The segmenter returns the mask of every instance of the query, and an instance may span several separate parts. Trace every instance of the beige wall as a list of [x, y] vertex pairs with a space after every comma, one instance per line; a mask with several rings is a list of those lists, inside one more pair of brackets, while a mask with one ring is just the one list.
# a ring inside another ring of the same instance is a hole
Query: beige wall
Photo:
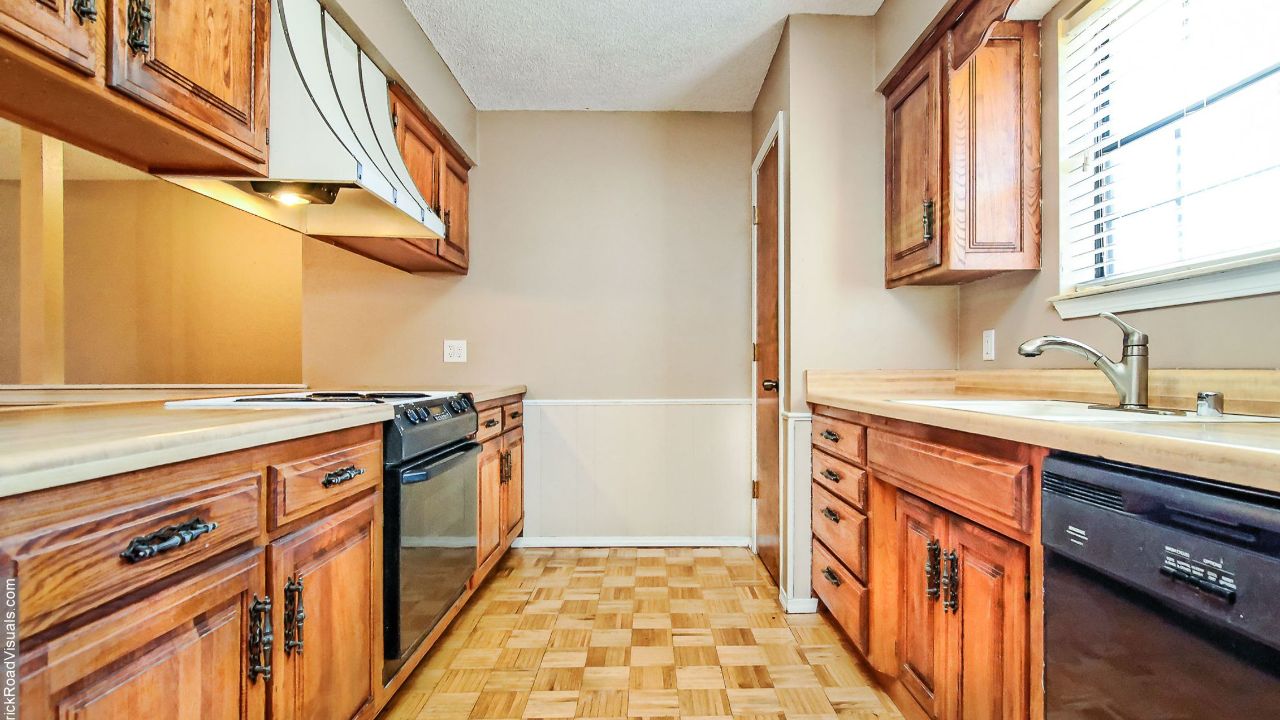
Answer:
[[344, 26], [360, 39], [361, 46], [374, 57], [388, 76], [408, 87], [424, 105], [428, 111], [473, 160], [478, 151], [477, 117], [476, 109], [405, 4], [404, 0], [328, 0], [325, 4], [343, 20]]
[[[1084, 361], [1066, 353], [1052, 353], [1033, 360], [1017, 356], [1016, 349], [1021, 341], [1043, 334], [1062, 334], [1081, 340], [1115, 356], [1120, 352], [1120, 335], [1113, 325], [1097, 318], [1063, 321], [1046, 300], [1059, 293], [1059, 154], [1057, 22], [1075, 3], [1069, 0], [1056, 6], [1042, 23], [1044, 204], [1043, 209], [1043, 270], [1037, 273], [1015, 273], [969, 284], [960, 289], [959, 368], [968, 369], [1019, 367], [1086, 367]], [[1269, 320], [1280, 315], [1280, 294], [1130, 313], [1124, 319], [1151, 335], [1151, 362], [1154, 367], [1209, 368], [1280, 368], [1280, 334], [1270, 330]], [[996, 329], [997, 357], [995, 363], [981, 360], [981, 332], [988, 327]]]
[[[932, 369], [954, 367], [956, 296], [954, 288], [905, 288], [891, 291], [884, 289], [883, 100], [873, 87], [873, 19], [864, 17], [798, 15], [790, 18], [791, 191], [790, 279], [791, 387], [802, 388], [804, 369]], [[803, 394], [794, 391], [789, 398], [792, 410], [805, 410]]]
[[874, 16], [875, 51], [873, 85], [879, 86], [924, 30], [942, 13], [946, 6], [953, 4], [954, 0], [885, 0]]
[[163, 181], [68, 181], [65, 196], [66, 377], [67, 383], [292, 383], [301, 381], [301, 236]]
[[19, 233], [18, 219], [19, 211], [19, 181], [3, 180], [0, 184], [0, 384], [17, 382], [19, 377], [19, 355], [18, 351], [19, 333]]
[[[532, 398], [743, 398], [749, 394], [749, 178], [751, 118], [744, 114], [554, 112], [480, 113], [481, 155], [471, 178], [472, 255], [468, 277], [407, 275], [312, 240], [305, 241], [304, 379], [317, 387], [352, 383], [443, 386], [473, 383], [515, 382], [527, 384]], [[447, 337], [469, 341], [469, 363], [443, 364], [442, 343]]]

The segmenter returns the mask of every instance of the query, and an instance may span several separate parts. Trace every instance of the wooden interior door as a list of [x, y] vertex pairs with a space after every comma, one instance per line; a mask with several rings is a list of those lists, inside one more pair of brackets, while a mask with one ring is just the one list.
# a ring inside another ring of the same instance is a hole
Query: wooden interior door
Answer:
[[440, 212], [440, 189], [441, 171], [444, 161], [445, 150], [434, 130], [418, 112], [412, 101], [400, 90], [394, 87], [390, 91], [397, 141], [403, 158], [412, 180], [433, 212]]
[[451, 154], [446, 153], [441, 173], [441, 218], [446, 226], [446, 237], [439, 243], [439, 252], [442, 257], [460, 267], [467, 268], [469, 258], [469, 222], [468, 171], [467, 166]]
[[942, 55], [940, 49], [934, 49], [886, 99], [886, 278], [894, 280], [940, 265], [942, 261], [942, 152]]
[[758, 555], [774, 581], [780, 581], [780, 526], [779, 453], [780, 407], [778, 385], [780, 379], [778, 298], [779, 292], [779, 218], [778, 214], [779, 148], [776, 138], [756, 170], [755, 329], [756, 386], [755, 391], [755, 475], [756, 479], [755, 536]]
[[[269, 546], [269, 556], [275, 647], [275, 669], [272, 680], [272, 720], [349, 720], [372, 706], [375, 677], [381, 675], [381, 619], [381, 576], [374, 566], [382, 560], [374, 555], [375, 503], [381, 501], [381, 495], [373, 495]], [[300, 626], [295, 620], [299, 607], [305, 616]]]
[[477, 567], [483, 566], [501, 544], [503, 532], [502, 521], [502, 443], [500, 438], [493, 438], [483, 445], [478, 461], [478, 528]]
[[[144, 0], [139, 3], [113, 0], [110, 20], [108, 85], [256, 161], [265, 162], [268, 90], [267, 60], [270, 16], [269, 0]], [[151, 9], [149, 22], [131, 16], [144, 7]]]
[[73, 69], [88, 75], [95, 74], [97, 54], [93, 40], [93, 29], [104, 13], [105, 0], [97, 0], [92, 4], [77, 4], [72, 0], [4, 0], [0, 5], [0, 32], [14, 37], [60, 61]]
[[504, 434], [502, 444], [507, 457], [507, 477], [502, 486], [503, 534], [508, 534], [514, 530], [523, 518], [523, 457], [524, 435], [523, 427]]
[[949, 528], [949, 547], [957, 555], [958, 582], [955, 586], [956, 610], [949, 615], [947, 679], [953, 686], [947, 693], [950, 720], [1021, 720], [1028, 716], [1028, 588], [1028, 548], [957, 517], [952, 517]]
[[124, 717], [153, 720], [260, 720], [265, 717], [267, 679], [250, 679], [247, 642], [252, 604], [266, 595], [262, 553], [256, 549], [202, 573], [196, 577], [32, 649], [24, 650], [21, 692], [21, 717], [28, 720], [117, 720]]
[[940, 580], [942, 556], [947, 534], [947, 514], [939, 508], [905, 493], [898, 493], [897, 512], [897, 538], [899, 578], [899, 627], [898, 650], [900, 661], [898, 678], [930, 718], [938, 718], [943, 709], [941, 701], [946, 645], [945, 641], [946, 625], [942, 614]]

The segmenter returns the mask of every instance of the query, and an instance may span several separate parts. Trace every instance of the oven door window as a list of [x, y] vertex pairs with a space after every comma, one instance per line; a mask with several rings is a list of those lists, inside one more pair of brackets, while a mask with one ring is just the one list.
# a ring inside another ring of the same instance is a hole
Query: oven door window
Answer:
[[1280, 717], [1280, 652], [1190, 616], [1052, 551], [1046, 556], [1046, 720], [1259, 720]]

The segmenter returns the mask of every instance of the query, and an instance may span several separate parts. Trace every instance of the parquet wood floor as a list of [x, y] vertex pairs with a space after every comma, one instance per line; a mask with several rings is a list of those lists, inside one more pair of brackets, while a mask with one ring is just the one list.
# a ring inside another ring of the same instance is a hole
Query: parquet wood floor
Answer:
[[708, 718], [822, 720], [902, 720], [890, 700], [872, 684], [838, 630], [822, 615], [785, 615], [779, 607], [778, 590], [756, 557], [745, 549], [724, 548], [512, 550], [380, 716], [384, 720], [516, 720], [524, 718]]

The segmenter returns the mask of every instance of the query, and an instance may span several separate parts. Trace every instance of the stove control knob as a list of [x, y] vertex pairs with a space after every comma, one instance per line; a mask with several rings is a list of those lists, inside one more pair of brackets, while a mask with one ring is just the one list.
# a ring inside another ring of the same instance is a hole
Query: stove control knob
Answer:
[[406, 417], [411, 424], [416, 424], [420, 421], [417, 410], [414, 408], [408, 408], [405, 413]]
[[462, 411], [462, 407], [460, 402], [456, 399], [450, 401], [450, 407], [454, 413], [458, 413]]

